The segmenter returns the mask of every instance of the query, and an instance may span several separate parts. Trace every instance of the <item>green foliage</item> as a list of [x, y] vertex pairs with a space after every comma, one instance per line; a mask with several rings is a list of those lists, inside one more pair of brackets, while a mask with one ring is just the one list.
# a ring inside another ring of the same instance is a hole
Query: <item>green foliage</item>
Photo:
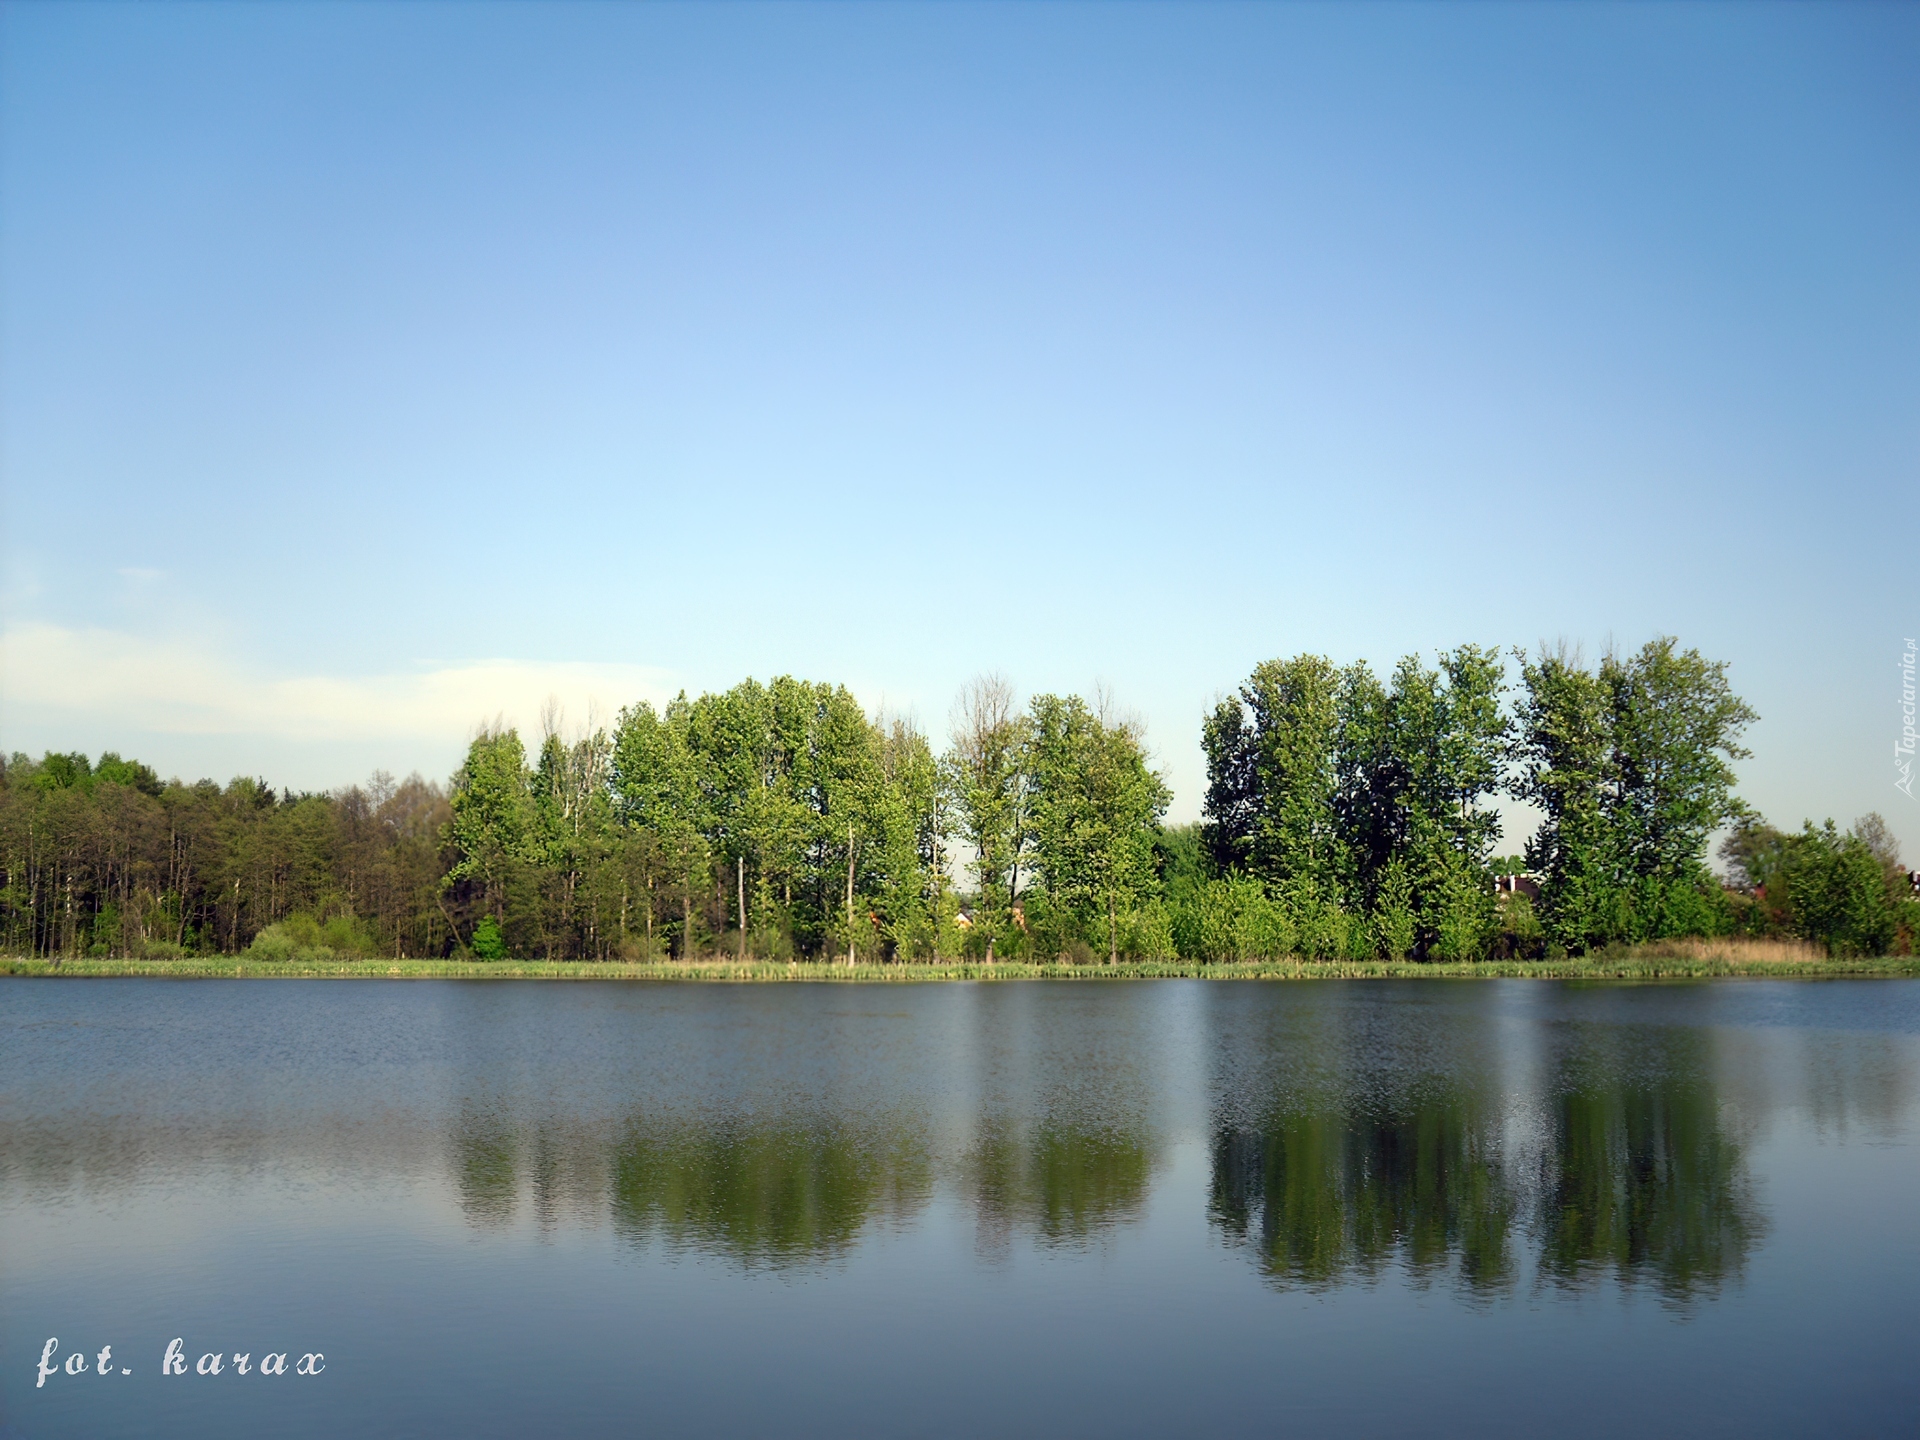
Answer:
[[337, 914], [322, 921], [305, 912], [295, 912], [257, 932], [246, 952], [250, 958], [271, 962], [325, 963], [335, 959], [359, 959], [376, 952], [376, 945], [367, 925], [349, 914]]
[[453, 779], [451, 835], [459, 857], [449, 871], [449, 879], [477, 881], [489, 902], [497, 912], [504, 902], [502, 892], [511, 862], [528, 857], [535, 842], [536, 819], [522, 745], [516, 730], [484, 731], [472, 742], [465, 762]]
[[323, 947], [346, 956], [363, 956], [374, 952], [375, 944], [364, 923], [349, 914], [339, 913], [321, 920], [304, 912], [294, 912], [277, 926], [290, 936], [299, 947]]
[[[250, 956], [263, 961], [278, 963], [296, 959], [297, 946], [283, 926], [274, 924], [263, 929], [255, 935], [247, 951]], [[322, 958], [311, 952], [299, 957], [310, 961]]]
[[1035, 869], [1051, 905], [1074, 918], [1072, 938], [1087, 942], [1102, 927], [1110, 962], [1119, 959], [1121, 915], [1142, 903], [1155, 879], [1154, 833], [1171, 797], [1162, 779], [1150, 769], [1137, 729], [1127, 724], [1107, 724], [1078, 697], [1040, 696], [1032, 702], [1028, 762]]
[[88, 756], [82, 752], [63, 754], [48, 752], [43, 757], [31, 781], [40, 789], [47, 792], [74, 788], [91, 789], [92, 769]]
[[1209, 767], [1205, 838], [1214, 865], [1256, 877], [1278, 902], [1304, 955], [1358, 958], [1378, 951], [1456, 959], [1481, 955], [1497, 926], [1488, 864], [1499, 821], [1487, 803], [1500, 786], [1509, 726], [1500, 706], [1504, 672], [1496, 652], [1471, 645], [1441, 656], [1438, 670], [1404, 658], [1385, 687], [1360, 663], [1339, 671], [1322, 656], [1261, 665], [1237, 695], [1218, 705], [1202, 729]]
[[1608, 943], [1698, 933], [1718, 915], [1704, 858], [1710, 833], [1744, 813], [1732, 794], [1732, 762], [1747, 755], [1737, 740], [1755, 713], [1730, 692], [1724, 666], [1662, 637], [1629, 658], [1608, 655], [1594, 672], [1564, 653], [1522, 662], [1523, 690], [1516, 755], [1520, 768], [1511, 793], [1545, 811], [1545, 820], [1527, 849], [1528, 866], [1542, 875], [1541, 920], [1551, 941], [1576, 951]]
[[0, 770], [0, 934], [15, 952], [133, 959], [247, 951], [258, 935], [310, 915], [315, 933], [284, 941], [285, 928], [267, 937], [268, 950], [328, 950], [336, 954], [436, 954], [452, 943], [452, 926], [439, 890], [448, 864], [441, 837], [450, 815], [441, 789], [415, 777], [398, 784], [385, 775], [328, 796], [278, 795], [263, 781], [239, 777], [228, 784], [160, 782], [151, 767], [109, 752], [89, 766], [80, 755], [57, 755], [35, 762], [14, 754]]
[[1382, 868], [1382, 877], [1376, 892], [1374, 926], [1378, 952], [1389, 960], [1403, 960], [1412, 953], [1417, 934], [1418, 920], [1413, 907], [1412, 886], [1405, 861], [1394, 855]]
[[664, 919], [681, 956], [692, 955], [710, 938], [728, 935], [739, 954], [911, 956], [958, 948], [957, 906], [941, 862], [948, 805], [939, 768], [924, 736], [906, 722], [873, 723], [845, 689], [781, 677], [764, 686], [751, 680], [723, 694], [677, 699], [662, 716], [644, 703], [623, 713], [613, 743], [612, 802], [622, 828], [662, 861], [658, 880], [680, 914]]
[[990, 960], [1003, 947], [1020, 945], [1023, 932], [1016, 913], [1029, 843], [1028, 720], [1014, 709], [1011, 689], [1000, 677], [983, 677], [971, 683], [955, 708], [953, 743], [942, 764], [960, 827], [960, 839], [972, 852], [977, 901], [967, 942]]
[[470, 947], [474, 955], [481, 960], [491, 961], [504, 960], [507, 955], [506, 942], [498, 924], [491, 915], [482, 918], [475, 927]]
[[[1844, 955], [1913, 944], [1920, 918], [1884, 820], [1783, 836], [1734, 800], [1732, 766], [1753, 712], [1729, 692], [1724, 667], [1664, 639], [1590, 669], [1563, 654], [1521, 659], [1519, 696], [1509, 705], [1501, 657], [1477, 645], [1399, 662], [1388, 677], [1312, 655], [1263, 663], [1202, 725], [1209, 780], [1201, 825], [1163, 827], [1169, 797], [1138, 728], [1077, 696], [1043, 695], [1019, 707], [1004, 680], [977, 680], [961, 697], [944, 754], [907, 719], [868, 716], [845, 688], [786, 677], [622, 711], [614, 729], [565, 733], [553, 714], [532, 757], [509, 728], [478, 733], [449, 789], [386, 777], [330, 795], [278, 794], [262, 780], [162, 784], [149, 767], [113, 754], [12, 755], [0, 769], [0, 923], [14, 952], [105, 959], [239, 953], [290, 965], [299, 957], [490, 955], [642, 964], [671, 959], [910, 961], [1206, 963], [1524, 962], [1674, 936], [1803, 934]], [[1501, 786], [1545, 816], [1524, 856], [1497, 855]], [[1724, 824], [1735, 889], [1723, 889], [1704, 867], [1706, 837]], [[1541, 885], [1538, 900], [1493, 885], [1522, 871]]]
[[117, 753], [112, 751], [104, 753], [93, 772], [95, 782], [123, 786], [149, 796], [158, 796], [163, 793], [164, 787], [158, 776], [148, 765], [135, 761], [123, 760]]
[[1209, 962], [1225, 962], [1292, 954], [1295, 950], [1296, 931], [1287, 910], [1270, 898], [1259, 881], [1243, 874], [1233, 874], [1203, 883], [1177, 903], [1170, 922], [1176, 952], [1183, 957]]
[[1289, 661], [1270, 661], [1258, 667], [1236, 695], [1224, 700], [1204, 722], [1202, 739], [1209, 770], [1207, 843], [1220, 870], [1241, 869], [1273, 881], [1303, 880], [1337, 894], [1347, 873], [1348, 853], [1334, 810], [1339, 778], [1335, 736], [1339, 721], [1340, 675], [1326, 658], [1304, 655]]
[[1530, 898], [1524, 893], [1508, 894], [1499, 907], [1499, 930], [1494, 940], [1493, 952], [1498, 959], [1508, 960], [1540, 958], [1544, 951], [1546, 936]]
[[1207, 854], [1203, 829], [1198, 823], [1174, 826], [1162, 826], [1153, 835], [1154, 866], [1163, 892], [1173, 896], [1204, 882], [1212, 873], [1211, 859]]
[[1896, 929], [1896, 911], [1881, 864], [1867, 844], [1855, 834], [1839, 834], [1830, 819], [1819, 829], [1808, 823], [1788, 851], [1783, 869], [1792, 926], [1799, 934], [1826, 946], [1833, 955], [1867, 955], [1884, 953]]

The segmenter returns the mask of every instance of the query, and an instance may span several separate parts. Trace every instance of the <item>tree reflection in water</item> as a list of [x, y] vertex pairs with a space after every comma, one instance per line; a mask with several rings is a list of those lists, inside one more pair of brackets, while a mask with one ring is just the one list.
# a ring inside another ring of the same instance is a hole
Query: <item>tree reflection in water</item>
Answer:
[[635, 1122], [620, 1139], [611, 1166], [612, 1214], [617, 1228], [640, 1244], [659, 1237], [671, 1247], [721, 1253], [744, 1264], [778, 1266], [818, 1262], [846, 1252], [874, 1217], [906, 1218], [932, 1193], [932, 1165], [923, 1135], [896, 1117], [879, 1117], [867, 1122], [733, 1116], [685, 1123]]
[[1079, 1245], [1140, 1211], [1153, 1169], [1153, 1153], [1146, 1136], [1116, 1125], [1082, 1125], [1050, 1117], [1026, 1124], [1001, 1119], [986, 1123], [965, 1164], [965, 1179], [979, 1221], [982, 1249], [1003, 1252], [1015, 1230], [1027, 1230], [1043, 1245]]
[[[1753, 1109], [1714, 1077], [1754, 1073], [1757, 1064], [1713, 1047], [1751, 1043], [1694, 1027], [1576, 1022], [1503, 1027], [1496, 1014], [1449, 1011], [1439, 991], [1404, 1001], [1371, 992], [1310, 992], [1285, 1007], [1223, 995], [1210, 1036], [1212, 1126], [1207, 1212], [1216, 1233], [1245, 1248], [1264, 1277], [1282, 1288], [1329, 1289], [1396, 1273], [1486, 1299], [1526, 1287], [1640, 1286], [1681, 1305], [1739, 1278], [1763, 1231], [1737, 1117]], [[824, 1095], [770, 1106], [670, 1104], [594, 1114], [472, 1102], [454, 1122], [449, 1168], [463, 1211], [475, 1226], [607, 1222], [634, 1243], [724, 1257], [745, 1267], [804, 1267], [844, 1256], [876, 1225], [912, 1220], [942, 1187], [974, 1216], [981, 1252], [1004, 1256], [1018, 1237], [1043, 1247], [1084, 1247], [1143, 1217], [1168, 1138], [1145, 1081], [1096, 1057], [1066, 1072], [1006, 1078], [998, 1071], [958, 1105]]]
[[871, 1220], [909, 1217], [931, 1195], [933, 1169], [928, 1145], [919, 1128], [897, 1116], [826, 1119], [795, 1115], [664, 1116], [640, 1114], [611, 1127], [466, 1113], [453, 1135], [452, 1167], [463, 1211], [471, 1224], [498, 1229], [514, 1222], [525, 1189], [540, 1228], [551, 1228], [563, 1208], [589, 1223], [607, 1215], [616, 1231], [636, 1244], [663, 1243], [670, 1249], [720, 1254], [748, 1266], [780, 1266], [828, 1260], [848, 1250]]
[[1341, 1093], [1278, 1093], [1254, 1124], [1219, 1123], [1214, 1138], [1210, 1213], [1221, 1233], [1253, 1249], [1263, 1274], [1280, 1287], [1326, 1288], [1377, 1278], [1389, 1264], [1400, 1264], [1418, 1284], [1449, 1275], [1468, 1293], [1487, 1297], [1511, 1287], [1519, 1274], [1516, 1247], [1531, 1250], [1539, 1280], [1566, 1289], [1606, 1282], [1650, 1286], [1672, 1303], [1711, 1295], [1740, 1274], [1763, 1229], [1740, 1142], [1727, 1126], [1698, 1032], [1573, 1034], [1549, 1059], [1543, 1087], [1494, 1101], [1479, 1075], [1382, 1084], [1378, 1069]]
[[[494, 1114], [468, 1112], [453, 1136], [452, 1168], [463, 1210], [471, 1224], [496, 1229], [513, 1223], [525, 1193], [542, 1229], [565, 1207], [587, 1218], [603, 1203], [615, 1229], [633, 1242], [724, 1256], [749, 1267], [803, 1266], [833, 1259], [849, 1250], [873, 1222], [909, 1220], [931, 1197], [940, 1168], [923, 1126], [898, 1113], [825, 1117], [790, 1114], [694, 1116], [635, 1115], [611, 1128], [528, 1120], [519, 1125]], [[983, 1121], [977, 1141], [943, 1168], [977, 1214], [986, 1248], [1002, 1248], [1015, 1230], [1031, 1233], [1041, 1244], [1077, 1244], [1138, 1213], [1148, 1190], [1154, 1155], [1146, 1136], [1112, 1125], [1083, 1126], [1047, 1117]]]
[[1763, 1230], [1741, 1145], [1727, 1129], [1704, 1051], [1707, 1040], [1697, 1032], [1677, 1030], [1649, 1038], [1652, 1056], [1592, 1037], [1565, 1055], [1550, 1112], [1550, 1161], [1539, 1208], [1540, 1270], [1555, 1283], [1573, 1287], [1610, 1274], [1627, 1283], [1647, 1283], [1675, 1302], [1714, 1292], [1729, 1278], [1737, 1278]]
[[1396, 1257], [1421, 1281], [1454, 1265], [1468, 1288], [1488, 1291], [1506, 1285], [1513, 1275], [1509, 1239], [1516, 1203], [1490, 1150], [1490, 1137], [1464, 1104], [1428, 1103], [1401, 1114], [1282, 1113], [1258, 1130], [1221, 1130], [1215, 1139], [1211, 1214], [1223, 1231], [1256, 1247], [1262, 1272], [1281, 1285], [1325, 1288], [1375, 1276]]
[[492, 1229], [511, 1223], [518, 1201], [518, 1179], [516, 1167], [516, 1139], [513, 1127], [495, 1114], [467, 1112], [461, 1116], [453, 1138], [455, 1178], [463, 1209], [470, 1221]]

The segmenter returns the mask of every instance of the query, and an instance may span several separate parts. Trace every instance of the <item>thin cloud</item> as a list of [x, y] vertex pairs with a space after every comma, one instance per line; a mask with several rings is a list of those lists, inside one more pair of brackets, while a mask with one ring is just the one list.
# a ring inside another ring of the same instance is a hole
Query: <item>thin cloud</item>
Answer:
[[543, 704], [553, 696], [569, 718], [610, 717], [622, 706], [643, 699], [662, 702], [679, 687], [667, 670], [637, 665], [488, 659], [394, 674], [267, 677], [249, 673], [235, 661], [185, 639], [154, 641], [111, 630], [22, 623], [0, 632], [0, 715], [12, 731], [26, 718], [83, 718], [129, 731], [213, 735], [261, 735], [302, 742], [404, 737], [464, 737], [480, 719], [499, 715], [526, 731], [536, 729]]

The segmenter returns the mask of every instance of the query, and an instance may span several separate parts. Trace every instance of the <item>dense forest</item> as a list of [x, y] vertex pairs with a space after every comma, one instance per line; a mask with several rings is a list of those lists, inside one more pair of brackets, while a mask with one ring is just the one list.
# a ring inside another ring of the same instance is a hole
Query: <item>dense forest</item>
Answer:
[[[514, 729], [483, 728], [448, 785], [384, 775], [329, 795], [277, 792], [263, 780], [178, 782], [115, 754], [12, 755], [0, 779], [0, 941], [13, 953], [162, 957], [214, 953], [647, 959], [720, 953], [820, 961], [1033, 958], [1530, 958], [1674, 936], [1781, 935], [1810, 939], [1839, 954], [1907, 950], [1913, 928], [1908, 880], [1883, 821], [1776, 831], [1735, 796], [1733, 766], [1754, 711], [1730, 691], [1725, 666], [1663, 639], [1590, 666], [1568, 652], [1527, 655], [1464, 645], [1428, 666], [1409, 656], [1386, 677], [1310, 655], [1264, 664], [1203, 719], [1208, 786], [1200, 825], [1164, 826], [1169, 797], [1137, 724], [1102, 697], [1040, 695], [1022, 708], [1003, 679], [975, 680], [956, 701], [944, 751], [907, 719], [868, 716], [844, 687], [784, 678], [622, 711], [614, 728], [569, 735], [553, 712], [532, 755]], [[1521, 854], [1501, 855], [1500, 798], [1529, 803], [1543, 818]], [[1725, 874], [1708, 864], [1716, 833]]]

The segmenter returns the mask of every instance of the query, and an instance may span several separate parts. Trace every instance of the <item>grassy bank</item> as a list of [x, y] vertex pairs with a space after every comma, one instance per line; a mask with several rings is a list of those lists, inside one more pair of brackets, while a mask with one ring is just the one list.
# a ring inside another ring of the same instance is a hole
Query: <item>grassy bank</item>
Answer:
[[1442, 963], [1310, 961], [1290, 958], [1209, 963], [1173, 960], [1123, 962], [1117, 965], [970, 961], [860, 965], [742, 961], [718, 957], [688, 962], [631, 963], [445, 960], [342, 960], [269, 962], [241, 956], [150, 960], [70, 959], [56, 966], [44, 959], [13, 957], [0, 960], [0, 975], [83, 977], [661, 980], [736, 982], [848, 981], [901, 983], [954, 980], [1203, 978], [1207, 979], [1530, 978], [1645, 980], [1739, 976], [1793, 977], [1920, 976], [1920, 957], [1831, 958], [1810, 947], [1790, 942], [1746, 941], [1684, 941], [1660, 943], [1559, 960]]

